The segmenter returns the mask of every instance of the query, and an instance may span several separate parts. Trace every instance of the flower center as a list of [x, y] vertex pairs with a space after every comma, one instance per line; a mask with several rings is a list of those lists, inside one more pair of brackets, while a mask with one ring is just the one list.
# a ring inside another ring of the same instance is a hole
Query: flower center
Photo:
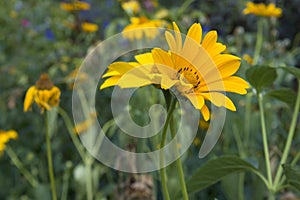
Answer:
[[49, 74], [43, 73], [45, 74], [41, 74], [39, 80], [37, 81], [35, 85], [38, 88], [36, 89], [43, 90], [50, 90], [54, 85], [52, 81], [50, 79], [48, 75]]
[[194, 89], [198, 87], [199, 86], [201, 81], [200, 77], [201, 77], [200, 73], [192, 66], [186, 66], [188, 67], [183, 67], [179, 69], [177, 73], [177, 77], [179, 78], [179, 75], [185, 76], [184, 77], [186, 80], [188, 84], [192, 84]]

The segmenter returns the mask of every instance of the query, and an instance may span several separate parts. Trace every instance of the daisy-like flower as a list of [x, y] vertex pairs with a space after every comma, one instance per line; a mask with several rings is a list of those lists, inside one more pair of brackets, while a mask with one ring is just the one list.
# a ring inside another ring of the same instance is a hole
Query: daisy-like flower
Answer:
[[15, 141], [18, 137], [18, 135], [16, 131], [12, 130], [7, 131], [1, 130], [0, 131], [0, 155], [2, 155], [2, 154], [5, 149], [6, 143], [10, 142], [9, 141], [9, 140], [14, 139]]
[[86, 2], [80, 1], [76, 1], [72, 3], [68, 3], [64, 2], [60, 3], [60, 7], [62, 10], [69, 11], [74, 11], [85, 10], [89, 10], [90, 8], [90, 4]]
[[81, 25], [81, 27], [83, 31], [91, 33], [92, 32], [96, 32], [98, 29], [98, 25], [93, 23], [85, 22], [84, 21]]
[[59, 88], [55, 86], [54, 85], [47, 74], [42, 74], [39, 79], [34, 86], [31, 86], [28, 90], [25, 97], [24, 104], [24, 112], [27, 112], [31, 107], [33, 103], [36, 103], [41, 109], [42, 114], [44, 110], [44, 109], [49, 110], [53, 107], [58, 106], [59, 102], [60, 95], [61, 93]]
[[209, 120], [210, 116], [210, 112], [204, 101], [209, 101], [218, 107], [222, 106], [233, 111], [237, 110], [233, 103], [224, 93], [229, 92], [241, 94], [246, 94], [249, 86], [247, 82], [240, 78], [232, 75], [239, 69], [240, 63], [240, 58], [229, 54], [221, 54], [226, 50], [226, 46], [217, 42], [217, 31], [211, 31], [206, 35], [202, 42], [202, 29], [200, 24], [196, 23], [191, 26], [183, 43], [180, 31], [176, 23], [173, 23], [174, 33], [166, 32], [166, 38], [170, 50], [166, 51], [159, 48], [155, 48], [149, 53], [139, 55], [135, 57], [138, 62], [132, 63], [117, 62], [110, 65], [108, 72], [102, 77], [111, 77], [102, 84], [101, 88], [117, 85], [124, 88], [135, 87], [139, 87], [152, 84], [159, 84], [161, 88], [167, 90], [173, 88], [186, 98], [193, 104], [195, 108], [200, 110], [205, 120]]
[[159, 33], [159, 30], [154, 28], [161, 28], [166, 26], [166, 21], [157, 19], [155, 20], [151, 20], [144, 16], [140, 17], [131, 17], [130, 22], [131, 20], [131, 24], [127, 25], [122, 32], [123, 37], [132, 40], [136, 39], [138, 40], [142, 38], [144, 36], [146, 36], [146, 38], [152, 39], [156, 37]]
[[136, 0], [130, 0], [128, 1], [122, 2], [121, 5], [124, 10], [130, 15], [131, 15], [135, 14], [139, 12], [141, 8], [139, 2]]
[[258, 16], [271, 17], [280, 17], [282, 14], [282, 9], [277, 7], [276, 7], [274, 3], [271, 3], [267, 5], [263, 3], [260, 3], [256, 4], [252, 2], [247, 2], [246, 7], [243, 11], [243, 14], [247, 15], [248, 14], [253, 14]]

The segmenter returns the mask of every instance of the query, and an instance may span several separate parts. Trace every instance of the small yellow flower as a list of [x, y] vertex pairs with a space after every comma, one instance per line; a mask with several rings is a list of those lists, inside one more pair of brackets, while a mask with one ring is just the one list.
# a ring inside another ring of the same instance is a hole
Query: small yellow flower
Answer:
[[121, 4], [122, 8], [130, 15], [131, 15], [135, 14], [139, 12], [141, 8], [139, 2], [135, 0], [129, 0], [131, 1], [123, 2]]
[[18, 135], [16, 131], [12, 130], [7, 131], [1, 130], [0, 131], [0, 154], [1, 156], [4, 150], [5, 150], [6, 144], [7, 143], [8, 143], [10, 139], [12, 139], [16, 140], [18, 137]]
[[148, 38], [151, 39], [155, 38], [159, 33], [159, 30], [154, 28], [161, 28], [166, 26], [166, 21], [157, 19], [155, 20], [151, 20], [143, 16], [141, 17], [133, 17], [130, 19], [131, 23], [132, 24], [127, 25], [122, 32], [123, 36], [123, 37], [127, 38], [131, 40], [137, 39], [137, 40], [141, 39], [144, 35]]
[[253, 14], [258, 16], [271, 17], [280, 17], [282, 14], [282, 10], [281, 8], [277, 8], [274, 3], [271, 3], [268, 5], [261, 3], [256, 4], [252, 2], [247, 2], [246, 7], [243, 11], [243, 14], [247, 15], [248, 14]]
[[83, 31], [91, 33], [92, 32], [96, 32], [98, 29], [98, 25], [93, 23], [85, 22], [81, 24], [81, 27]]
[[64, 3], [66, 2], [60, 3], [60, 7], [62, 10], [69, 11], [87, 10], [91, 9], [90, 8], [90, 4], [86, 2], [78, 1], [77, 1], [73, 3]]
[[247, 63], [251, 65], [253, 63], [253, 59], [249, 54], [245, 54], [244, 53], [243, 58]]
[[47, 74], [43, 74], [39, 77], [41, 78], [36, 82], [35, 86], [31, 86], [28, 90], [25, 97], [24, 104], [24, 112], [27, 112], [31, 107], [34, 102], [41, 108], [41, 112], [43, 113], [44, 109], [49, 110], [54, 106], [58, 106], [59, 102], [60, 95], [61, 93], [59, 88], [55, 86], [54, 85]]

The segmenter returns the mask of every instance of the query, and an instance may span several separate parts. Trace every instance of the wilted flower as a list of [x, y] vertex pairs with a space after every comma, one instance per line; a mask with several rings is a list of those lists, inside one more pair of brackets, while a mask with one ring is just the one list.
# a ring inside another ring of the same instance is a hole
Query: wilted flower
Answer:
[[166, 26], [166, 21], [157, 19], [155, 20], [151, 20], [147, 18], [144, 16], [140, 17], [133, 17], [130, 19], [131, 23], [132, 24], [127, 25], [122, 32], [123, 36], [123, 37], [127, 38], [131, 40], [137, 39], [141, 39], [144, 35], [148, 38], [151, 39], [155, 38], [159, 33], [159, 30], [154, 28], [161, 28], [165, 26]]
[[54, 106], [58, 106], [59, 102], [60, 94], [61, 94], [60, 89], [53, 84], [48, 75], [49, 74], [42, 74], [39, 79], [34, 86], [31, 86], [27, 91], [24, 102], [24, 112], [27, 112], [31, 107], [34, 102], [41, 108], [41, 112], [45, 111], [44, 110], [44, 109], [49, 110]]
[[274, 3], [270, 3], [269, 5], [263, 4], [265, 3], [260, 3], [256, 4], [252, 2], [247, 2], [246, 7], [243, 11], [243, 12], [245, 15], [249, 14], [253, 14], [258, 16], [271, 17], [280, 17], [282, 14], [282, 10], [281, 8], [277, 8]]

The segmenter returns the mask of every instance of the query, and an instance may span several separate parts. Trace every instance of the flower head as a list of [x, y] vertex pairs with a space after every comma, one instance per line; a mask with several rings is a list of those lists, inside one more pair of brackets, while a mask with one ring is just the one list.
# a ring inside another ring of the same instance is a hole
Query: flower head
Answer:
[[27, 112], [31, 107], [34, 102], [40, 107], [43, 113], [44, 109], [49, 110], [54, 106], [58, 106], [59, 102], [60, 94], [61, 93], [59, 88], [55, 86], [54, 85], [47, 74], [42, 74], [39, 79], [34, 86], [31, 86], [28, 90], [25, 97], [24, 104], [24, 112]]
[[82, 30], [86, 32], [91, 32], [89, 33], [93, 32], [96, 32], [98, 29], [98, 25], [93, 23], [85, 22], [81, 24], [81, 26]]
[[256, 4], [252, 2], [247, 2], [246, 7], [243, 11], [243, 14], [247, 15], [248, 14], [253, 14], [258, 16], [271, 17], [280, 17], [282, 14], [282, 10], [281, 8], [277, 8], [274, 3], [271, 3], [268, 5], [261, 3]]
[[176, 23], [173, 23], [174, 30], [173, 34], [167, 30], [165, 34], [169, 47], [169, 52], [159, 48], [152, 49], [151, 53], [140, 54], [135, 57], [138, 62], [124, 63], [126, 62], [117, 62], [110, 64], [108, 72], [102, 77], [110, 77], [102, 84], [101, 88], [117, 85], [124, 88], [137, 87], [153, 84], [158, 84], [163, 90], [174, 89], [191, 102], [195, 108], [200, 110], [206, 122], [210, 117], [210, 112], [205, 102], [209, 101], [218, 107], [222, 106], [233, 111], [237, 110], [233, 103], [224, 93], [229, 92], [241, 94], [246, 94], [249, 86], [247, 82], [240, 78], [232, 75], [239, 69], [240, 63], [240, 58], [229, 54], [221, 53], [226, 50], [226, 46], [217, 42], [217, 31], [212, 31], [208, 32], [202, 41], [202, 29], [200, 24], [196, 23], [191, 26], [183, 43], [180, 31]]
[[152, 39], [156, 37], [159, 33], [159, 30], [154, 28], [164, 27], [166, 24], [167, 23], [163, 20], [155, 19], [157, 20], [151, 20], [144, 16], [140, 17], [133, 17], [130, 19], [131, 23], [132, 24], [127, 25], [122, 32], [123, 36], [123, 37], [127, 38], [131, 40], [138, 39], [138, 40], [142, 38], [145, 35], [147, 38]]
[[60, 7], [62, 10], [69, 11], [87, 10], [91, 9], [90, 8], [90, 4], [86, 2], [80, 1], [76, 1], [72, 3], [66, 3], [64, 2], [60, 3]]
[[6, 143], [8, 143], [10, 139], [12, 139], [16, 140], [18, 137], [18, 135], [16, 131], [12, 130], [7, 131], [1, 130], [0, 131], [0, 155], [2, 154], [5, 149]]

